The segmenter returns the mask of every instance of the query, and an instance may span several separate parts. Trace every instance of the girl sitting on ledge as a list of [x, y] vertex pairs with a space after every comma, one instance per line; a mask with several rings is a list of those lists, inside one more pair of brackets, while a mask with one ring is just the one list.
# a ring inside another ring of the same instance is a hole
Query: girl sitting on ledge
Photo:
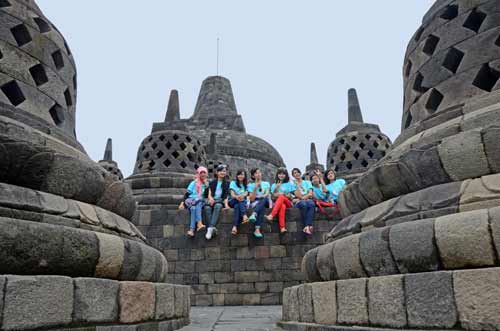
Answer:
[[205, 203], [204, 198], [205, 191], [208, 186], [208, 179], [207, 181], [208, 170], [204, 167], [199, 167], [196, 171], [196, 179], [190, 183], [187, 189], [186, 197], [185, 201], [181, 202], [179, 209], [182, 210], [188, 208], [190, 212], [190, 230], [186, 233], [190, 237], [195, 237], [195, 228], [197, 232], [198, 232], [206, 228], [205, 227], [202, 222], [202, 210]]
[[326, 184], [326, 187], [329, 193], [329, 197], [331, 202], [332, 202], [337, 205], [338, 196], [339, 194], [343, 189], [347, 182], [343, 179], [336, 179], [336, 172], [332, 169], [330, 169], [326, 171], [324, 180]]
[[295, 189], [293, 202], [294, 206], [300, 209], [303, 223], [304, 225], [303, 232], [308, 235], [312, 235], [313, 229], [313, 223], [315, 208], [315, 204], [312, 199], [313, 197], [313, 187], [310, 181], [306, 180], [302, 180], [302, 176], [301, 171], [297, 168], [292, 169], [292, 175], [295, 179], [294, 184]]
[[253, 183], [248, 185], [248, 190], [252, 208], [253, 208], [253, 212], [249, 219], [250, 221], [255, 223], [255, 227], [254, 236], [259, 239], [263, 237], [261, 230], [261, 226], [263, 222], [264, 215], [265, 209], [269, 207], [269, 200], [270, 184], [266, 181], [262, 181], [262, 173], [260, 169], [254, 168], [250, 172]]
[[236, 179], [230, 183], [230, 190], [231, 198], [229, 202], [229, 206], [234, 209], [233, 220], [233, 227], [231, 232], [233, 236], [238, 234], [238, 225], [248, 223], [249, 219], [246, 214], [247, 210], [248, 196], [247, 179], [247, 175], [245, 170], [238, 170], [236, 174]]
[[292, 207], [291, 196], [292, 191], [294, 190], [293, 186], [290, 182], [288, 171], [284, 168], [279, 168], [276, 174], [275, 183], [271, 186], [271, 190], [272, 198], [274, 202], [274, 206], [272, 212], [268, 215], [264, 217], [269, 221], [272, 221], [277, 215], [279, 220], [280, 233], [285, 233], [286, 231], [285, 223], [286, 209]]
[[229, 183], [226, 179], [227, 169], [227, 165], [219, 165], [216, 169], [216, 178], [209, 183], [209, 187], [206, 193], [207, 200], [207, 204], [205, 207], [205, 217], [209, 227], [206, 234], [206, 239], [209, 240], [215, 235], [217, 231], [216, 226], [219, 219], [220, 212], [223, 208], [228, 209], [229, 207], [228, 203]]

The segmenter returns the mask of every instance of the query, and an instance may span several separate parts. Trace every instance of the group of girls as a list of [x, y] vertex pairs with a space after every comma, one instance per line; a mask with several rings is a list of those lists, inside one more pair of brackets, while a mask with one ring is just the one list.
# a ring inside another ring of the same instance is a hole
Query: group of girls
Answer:
[[[206, 239], [210, 240], [217, 232], [216, 226], [222, 209], [234, 208], [232, 234], [237, 236], [239, 225], [251, 222], [255, 224], [254, 234], [255, 238], [263, 238], [262, 225], [265, 219], [272, 222], [277, 216], [279, 223], [280, 233], [286, 233], [286, 209], [295, 207], [300, 210], [304, 227], [303, 232], [307, 235], [312, 235], [314, 230], [313, 221], [316, 208], [335, 207], [337, 202], [338, 195], [346, 183], [344, 179], [337, 179], [335, 171], [329, 168], [324, 174], [319, 170], [315, 170], [310, 176], [310, 180], [303, 179], [300, 169], [296, 168], [292, 170], [293, 180], [290, 180], [288, 172], [285, 168], [278, 168], [273, 185], [263, 180], [261, 170], [257, 168], [250, 170], [250, 184], [245, 170], [238, 170], [234, 180], [230, 182], [227, 179], [227, 166], [219, 165], [215, 172], [215, 179], [209, 182], [207, 169], [203, 167], [197, 168], [196, 179], [189, 184], [184, 201], [180, 204], [179, 209], [189, 208], [190, 212], [190, 228], [186, 235], [193, 238], [196, 233], [206, 228], [202, 221], [203, 208], [205, 212], [205, 219], [208, 224]], [[266, 209], [272, 207], [271, 214], [265, 215]], [[253, 213], [248, 217], [247, 211], [250, 206]]]

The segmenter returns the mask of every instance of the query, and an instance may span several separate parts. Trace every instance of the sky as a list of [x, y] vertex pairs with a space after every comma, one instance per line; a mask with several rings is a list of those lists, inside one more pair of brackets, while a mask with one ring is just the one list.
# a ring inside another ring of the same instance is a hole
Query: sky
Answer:
[[394, 140], [400, 132], [403, 97], [402, 68], [406, 46], [434, 0], [351, 0], [347, 1], [321, 0], [261, 0], [245, 1], [223, 0], [147, 0], [135, 1], [113, 0], [36, 0], [45, 14], [65, 36], [75, 58], [78, 72], [77, 135], [90, 157], [97, 161], [102, 159], [107, 138], [113, 138], [114, 157], [126, 177], [132, 174], [140, 142], [150, 133], [153, 122], [160, 122], [165, 117], [170, 89], [179, 89], [181, 117], [186, 118], [192, 116], [202, 80], [217, 73], [217, 38], [220, 38], [220, 74], [231, 80], [237, 107], [244, 120], [247, 132], [266, 140], [278, 150], [289, 168], [296, 167], [304, 168], [309, 162], [310, 142], [316, 142], [320, 162], [325, 164], [328, 146], [335, 138], [335, 134], [347, 124], [347, 89], [357, 88], [365, 122], [379, 124], [382, 131]]

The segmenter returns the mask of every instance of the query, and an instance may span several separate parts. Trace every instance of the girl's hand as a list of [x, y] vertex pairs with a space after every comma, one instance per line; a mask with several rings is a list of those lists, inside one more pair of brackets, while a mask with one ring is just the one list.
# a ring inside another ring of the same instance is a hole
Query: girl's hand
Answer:
[[178, 208], [180, 210], [184, 210], [185, 208], [184, 202], [181, 202], [181, 203]]
[[211, 197], [209, 199], [209, 205], [212, 206], [215, 204], [215, 200]]
[[296, 198], [292, 200], [294, 204], [295, 203], [296, 203], [300, 201], [300, 199]]

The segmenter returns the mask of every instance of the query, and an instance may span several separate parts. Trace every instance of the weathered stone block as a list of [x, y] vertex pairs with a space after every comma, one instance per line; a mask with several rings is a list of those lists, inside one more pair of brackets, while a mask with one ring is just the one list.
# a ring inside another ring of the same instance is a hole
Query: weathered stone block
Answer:
[[391, 227], [389, 236], [390, 238], [390, 246], [392, 254], [401, 273], [414, 273], [430, 271], [434, 271], [438, 269], [439, 265], [437, 248], [434, 239], [434, 220], [428, 220], [416, 221], [395, 225]]
[[445, 170], [452, 180], [457, 181], [479, 177], [490, 173], [489, 167], [482, 141], [481, 132], [478, 130], [470, 130], [445, 139], [438, 147], [439, 155], [442, 163]]
[[120, 323], [135, 323], [150, 320], [154, 318], [155, 310], [155, 288], [153, 283], [141, 282], [127, 282], [120, 282], [119, 300], [120, 306]]
[[337, 320], [336, 282], [323, 282], [321, 283], [312, 283], [312, 295], [314, 311], [314, 322], [320, 324], [328, 325], [332, 325], [336, 324]]
[[370, 324], [394, 328], [402, 328], [407, 325], [404, 288], [403, 287], [403, 276], [387, 276], [385, 277], [376, 277], [368, 279], [369, 316]]
[[174, 286], [169, 284], [164, 284], [156, 283], [155, 286], [156, 294], [156, 298], [155, 319], [157, 320], [172, 319], [175, 315], [175, 293]]
[[372, 277], [396, 274], [398, 271], [395, 263], [393, 260], [389, 246], [389, 228], [384, 228], [380, 229], [375, 229], [365, 233], [361, 234], [360, 241], [360, 257], [365, 270]]
[[321, 281], [321, 277], [317, 268], [317, 256], [319, 248], [316, 248], [311, 250], [306, 253], [302, 260], [301, 269], [302, 271], [306, 276], [309, 282]]
[[333, 255], [337, 272], [340, 279], [345, 279], [366, 277], [366, 274], [361, 263], [359, 245], [360, 235], [357, 234], [335, 241], [335, 246], [333, 251]]
[[338, 316], [337, 318], [339, 323], [347, 324], [364, 325], [368, 324], [368, 299], [366, 291], [366, 285], [367, 279], [363, 278], [364, 279], [359, 279], [343, 280], [337, 281], [337, 302], [338, 306], [337, 308]]
[[453, 280], [455, 297], [460, 321], [462, 328], [469, 330], [496, 330], [500, 329], [500, 315], [497, 308], [500, 307], [500, 268], [493, 269], [484, 269], [461, 271], [457, 271], [453, 273]]
[[190, 288], [187, 286], [181, 286], [175, 285], [174, 288], [175, 306], [174, 311], [175, 317], [179, 318], [187, 316], [189, 316], [190, 298], [191, 293], [190, 292]]
[[498, 141], [500, 141], [500, 127], [496, 126], [497, 127], [491, 127], [484, 130], [482, 135], [484, 144], [485, 152], [486, 153], [489, 165], [494, 173], [500, 173], [500, 151], [498, 148]]
[[333, 280], [338, 279], [337, 272], [335, 268], [335, 265], [333, 257], [333, 250], [335, 243], [331, 243], [324, 245], [320, 246], [318, 250], [316, 262], [317, 269], [323, 281], [329, 281]]
[[96, 233], [99, 243], [99, 249], [100, 255], [97, 266], [95, 272], [96, 277], [108, 278], [117, 279], [120, 273], [123, 264], [124, 256], [124, 244], [122, 239], [116, 236], [100, 233]]
[[97, 264], [99, 251], [97, 236], [92, 232], [64, 227], [62, 230], [63, 240], [61, 259], [61, 267], [63, 274], [74, 277], [93, 276], [94, 269]]
[[405, 283], [406, 303], [408, 318], [408, 325], [411, 327], [424, 328], [450, 328], [454, 326], [457, 321], [457, 313], [454, 298], [451, 272], [431, 272], [433, 273], [410, 274], [405, 276]]
[[90, 278], [76, 278], [74, 281], [74, 298], [75, 302], [74, 307], [74, 320], [79, 322], [88, 323], [99, 323], [112, 322], [118, 320], [118, 300], [119, 282], [110, 280]]
[[308, 322], [310, 323], [314, 321], [314, 311], [312, 297], [312, 286], [309, 284], [305, 284], [298, 287], [299, 313], [301, 322]]
[[62, 326], [71, 323], [72, 319], [73, 303], [73, 283], [71, 278], [55, 276], [40, 276], [34, 277], [8, 276], [5, 291], [5, 297], [2, 328], [5, 330], [19, 330], [39, 328], [45, 328], [53, 326]]
[[486, 209], [476, 211], [454, 214], [437, 218], [435, 222], [435, 233], [437, 244], [443, 264], [446, 269], [454, 269], [466, 267], [471, 267], [492, 266], [495, 264], [492, 241], [489, 233], [488, 212]]
[[283, 293], [283, 320], [288, 321], [293, 321], [300, 322], [299, 304], [298, 291], [299, 286], [290, 287], [285, 289]]

